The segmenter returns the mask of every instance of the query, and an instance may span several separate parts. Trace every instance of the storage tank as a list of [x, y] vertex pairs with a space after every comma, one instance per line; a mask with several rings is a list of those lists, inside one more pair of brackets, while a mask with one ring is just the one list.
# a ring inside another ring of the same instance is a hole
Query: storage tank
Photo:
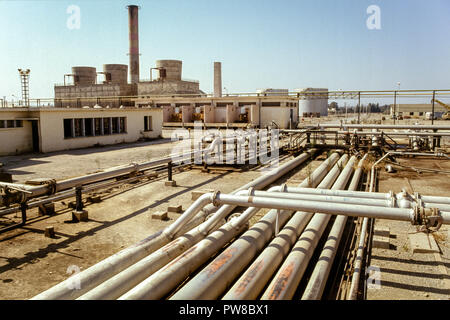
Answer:
[[[318, 92], [315, 94], [311, 94], [302, 97], [300, 94], [299, 107], [299, 117], [301, 117], [305, 114], [313, 114], [320, 113], [320, 116], [328, 116], [328, 88], [305, 88], [303, 89], [296, 89], [295, 92], [303, 93], [314, 92]], [[324, 91], [324, 94], [320, 93]]]
[[[156, 63], [156, 67], [159, 68], [164, 68], [166, 71], [166, 78], [164, 79], [171, 80], [181, 80], [182, 72], [182, 61], [178, 60], [157, 60]], [[159, 72], [159, 78], [161, 78], [161, 74]]]
[[128, 65], [124, 64], [104, 64], [103, 67], [103, 72], [111, 74], [110, 75], [110, 79], [109, 79], [111, 83], [121, 84], [125, 84], [127, 83], [128, 71]]
[[96, 78], [97, 76], [95, 67], [75, 66], [76, 67], [72, 67], [72, 72], [74, 79], [74, 85], [91, 85], [96, 83]]

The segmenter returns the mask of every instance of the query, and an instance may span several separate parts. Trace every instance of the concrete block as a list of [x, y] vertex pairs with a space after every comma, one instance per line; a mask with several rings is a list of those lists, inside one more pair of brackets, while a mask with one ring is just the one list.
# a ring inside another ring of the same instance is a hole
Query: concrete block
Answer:
[[388, 237], [388, 239], [390, 235], [390, 231], [389, 227], [381, 226], [375, 226], [374, 231], [374, 235], [376, 235], [384, 237]]
[[165, 186], [177, 187], [176, 186], [176, 181], [174, 180], [170, 181], [165, 181]]
[[184, 210], [182, 210], [182, 205], [177, 205], [179, 206], [169, 206], [168, 208], [168, 212], [180, 213]]
[[152, 219], [159, 220], [167, 220], [168, 218], [168, 213], [165, 211], [159, 211], [152, 213]]
[[422, 232], [416, 232], [418, 233], [409, 234], [409, 237], [411, 246], [413, 253], [438, 253], [440, 252], [436, 242], [433, 236], [430, 234]]
[[195, 201], [196, 200], [202, 195], [206, 193], [212, 193], [215, 191], [211, 189], [206, 189], [204, 190], [195, 190], [191, 192], [191, 199]]
[[93, 203], [100, 203], [102, 201], [101, 196], [97, 195], [92, 195], [94, 196], [89, 196], [86, 198], [88, 202]]
[[88, 221], [88, 212], [87, 210], [83, 210], [81, 211], [72, 211], [72, 220], [78, 222], [85, 221], [83, 222]]
[[389, 237], [385, 237], [377, 235], [374, 235], [373, 237], [372, 244], [373, 248], [389, 249], [390, 247]]
[[39, 206], [38, 212], [40, 216], [48, 215], [48, 216], [56, 214], [55, 213], [55, 207], [54, 203], [48, 203]]
[[54, 228], [53, 226], [48, 226], [50, 227], [46, 227], [44, 233], [45, 237], [51, 238], [55, 237], [55, 233]]

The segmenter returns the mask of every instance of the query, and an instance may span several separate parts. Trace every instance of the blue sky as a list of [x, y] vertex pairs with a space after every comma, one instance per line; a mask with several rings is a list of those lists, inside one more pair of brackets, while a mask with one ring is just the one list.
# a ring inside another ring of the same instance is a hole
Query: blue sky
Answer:
[[[135, 4], [142, 6], [139, 12], [140, 44], [140, 78], [149, 78], [149, 71], [157, 59], [183, 59], [183, 78], [199, 80], [202, 91], [211, 92], [213, 87], [213, 61], [222, 61], [223, 84], [229, 92], [253, 92], [259, 88], [281, 88], [326, 87], [332, 90], [378, 90], [397, 89], [396, 83], [401, 82], [401, 89], [449, 89], [450, 49], [450, 1], [446, 0], [257, 0], [183, 0], [121, 1], [117, 0], [69, 1], [56, 0], [50, 1], [4, 1], [0, 2], [0, 73], [0, 96], [20, 95], [20, 83], [17, 68], [30, 68], [30, 98], [53, 97], [53, 84], [63, 82], [63, 74], [71, 72], [71, 67], [78, 65], [95, 66], [99, 72], [105, 63], [128, 63], [128, 21], [126, 5]], [[381, 30], [369, 30], [366, 25], [368, 5], [379, 5], [381, 12]], [[70, 5], [77, 5], [81, 11], [80, 29], [71, 30], [65, 25], [70, 15], [66, 11]]]

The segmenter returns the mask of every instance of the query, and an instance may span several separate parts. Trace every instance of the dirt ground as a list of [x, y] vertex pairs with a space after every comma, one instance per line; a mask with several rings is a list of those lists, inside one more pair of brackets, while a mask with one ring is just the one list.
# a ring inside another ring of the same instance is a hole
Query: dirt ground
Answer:
[[[371, 300], [423, 300], [450, 299], [450, 227], [446, 225], [442, 226], [438, 232], [434, 232], [433, 236], [439, 247], [441, 253], [413, 253], [410, 242], [409, 236], [419, 231], [417, 227], [408, 222], [381, 220], [377, 219], [375, 229], [379, 226], [390, 227], [390, 249], [373, 248], [370, 265], [380, 269], [380, 287], [374, 286], [368, 289], [367, 298]], [[399, 159], [399, 163], [406, 166], [411, 166], [446, 171], [437, 173], [418, 173], [414, 171], [399, 170], [395, 173], [380, 172], [379, 191], [384, 192], [392, 191], [399, 192], [404, 188], [409, 192], [418, 192], [424, 195], [450, 196], [450, 160], [435, 160], [423, 158], [421, 159]], [[379, 278], [373, 274], [371, 278]]]

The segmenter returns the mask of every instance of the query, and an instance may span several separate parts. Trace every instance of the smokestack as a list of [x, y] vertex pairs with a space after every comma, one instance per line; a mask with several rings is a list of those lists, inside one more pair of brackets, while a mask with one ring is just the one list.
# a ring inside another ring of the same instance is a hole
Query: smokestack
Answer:
[[214, 97], [222, 97], [222, 83], [221, 66], [221, 62], [214, 62]]
[[131, 83], [135, 83], [139, 82], [139, 43], [138, 20], [138, 11], [139, 7], [135, 5], [127, 6], [128, 10], [129, 26], [129, 61], [130, 79]]

